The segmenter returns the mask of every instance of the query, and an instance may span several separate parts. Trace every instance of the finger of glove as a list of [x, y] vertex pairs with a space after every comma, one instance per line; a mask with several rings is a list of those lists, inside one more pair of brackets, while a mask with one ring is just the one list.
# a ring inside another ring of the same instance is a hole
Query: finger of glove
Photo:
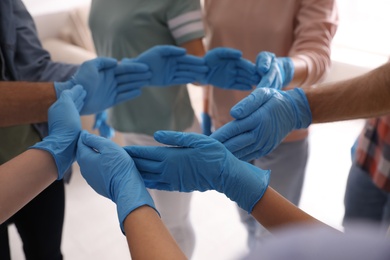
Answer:
[[260, 89], [255, 89], [251, 94], [232, 107], [230, 113], [233, 118], [238, 119], [246, 118], [257, 110], [270, 99], [271, 94], [270, 94], [268, 89], [264, 88], [258, 88]]
[[203, 112], [202, 114], [201, 112], [201, 117], [202, 123], [201, 128], [202, 126], [202, 133], [205, 135], [209, 136], [211, 134], [211, 130], [212, 122], [211, 118], [209, 114], [205, 112]]
[[264, 152], [260, 150], [256, 150], [258, 151], [250, 152], [245, 154], [244, 150], [236, 153], [233, 153], [237, 158], [243, 161], [249, 162], [253, 160], [257, 159], [268, 154], [269, 153], [264, 153]]
[[125, 101], [133, 99], [141, 95], [141, 90], [139, 88], [135, 88], [137, 89], [128, 90], [118, 93], [115, 99], [115, 104], [112, 105], [115, 105], [121, 103]]
[[251, 85], [256, 85], [260, 82], [261, 78], [259, 74], [257, 72], [253, 73], [249, 73], [246, 71], [240, 69], [240, 70], [237, 71], [237, 77], [244, 78], [249, 81]]
[[84, 139], [86, 135], [91, 135], [85, 130], [83, 130], [80, 134], [78, 141], [77, 148], [77, 152], [76, 154], [77, 160], [81, 167], [84, 165], [88, 165], [90, 160], [93, 160], [94, 157], [99, 155], [99, 151], [98, 153], [97, 150], [92, 149], [91, 147], [87, 145], [83, 142], [83, 137]]
[[175, 78], [171, 80], [169, 84], [166, 84], [170, 86], [173, 85], [187, 84], [192, 83], [197, 81], [196, 78], [190, 77], [191, 78], [187, 77], [175, 77]]
[[82, 144], [88, 147], [96, 153], [100, 153], [101, 154], [108, 149], [112, 149], [112, 145], [115, 145], [112, 142], [102, 137], [91, 134], [90, 134], [86, 131], [82, 131], [82, 132], [79, 139], [81, 139]]
[[237, 61], [236, 62], [236, 67], [242, 70], [243, 70], [251, 75], [255, 74], [256, 72], [256, 65], [251, 62], [245, 59], [242, 58]]
[[116, 76], [124, 74], [131, 74], [145, 72], [151, 71], [150, 70], [149, 66], [143, 63], [142, 63], [131, 61], [127, 62], [123, 62], [118, 64], [115, 68], [114, 73]]
[[244, 133], [235, 136], [223, 142], [224, 146], [232, 153], [238, 153], [243, 150], [247, 148], [246, 147], [250, 146], [256, 142], [257, 143], [255, 139], [253, 138], [253, 134], [244, 132]]
[[178, 77], [185, 78], [190, 78], [195, 79], [203, 76], [205, 74], [201, 72], [189, 71], [176, 71], [173, 75], [174, 78], [180, 78]]
[[182, 63], [178, 63], [177, 66], [176, 70], [179, 71], [183, 71], [194, 72], [201, 73], [203, 74], [208, 72], [209, 70], [209, 69], [206, 65], [192, 64]]
[[261, 80], [257, 86], [257, 88], [269, 88], [278, 89], [278, 90], [282, 88], [282, 81], [281, 83], [278, 79], [278, 71], [276, 70], [270, 69], [267, 74], [264, 75]]
[[137, 81], [141, 81], [150, 80], [152, 77], [152, 73], [149, 71], [146, 72], [136, 73], [118, 75], [116, 76], [116, 80], [118, 84], [128, 83], [128, 82], [132, 83]]
[[241, 83], [246, 84], [252, 86], [256, 84], [254, 84], [255, 82], [253, 79], [257, 77], [251, 77], [253, 78], [249, 77], [241, 76], [236, 76], [235, 79], [235, 81]]
[[92, 60], [93, 64], [97, 67], [98, 70], [101, 70], [113, 68], [117, 65], [117, 60], [112, 58], [100, 57], [101, 58], [96, 58]]
[[245, 118], [241, 120], [235, 120], [228, 123], [224, 125], [212, 133], [210, 136], [211, 137], [217, 140], [222, 143], [223, 143], [232, 138], [239, 135], [252, 130], [256, 127], [257, 123], [252, 120], [254, 119], [249, 118]]
[[[161, 163], [165, 158], [166, 151], [167, 147], [144, 146], [138, 146], [134, 145], [136, 146], [127, 146], [123, 147], [123, 148], [133, 160], [135, 162], [138, 160], [140, 163], [140, 165], [136, 165], [138, 169], [138, 167], [142, 167], [144, 166], [141, 162], [147, 161], [150, 163], [154, 162], [159, 163]], [[143, 170], [139, 168], [138, 170], [141, 172]]]
[[154, 135], [155, 140], [163, 144], [174, 146], [185, 147], [191, 147], [195, 148], [211, 140], [210, 138], [206, 136], [201, 134], [189, 133], [170, 131], [157, 131]]
[[162, 177], [161, 175], [163, 170], [162, 167], [162, 162], [148, 159], [146, 158], [141, 157], [141, 158], [133, 156], [132, 158], [139, 172], [143, 175], [149, 174], [150, 176], [146, 179], [151, 180], [157, 180], [161, 181]]
[[241, 58], [242, 54], [242, 52], [238, 50], [230, 48], [220, 47], [216, 48], [215, 48], [206, 53], [205, 58], [206, 60], [213, 59], [226, 59], [224, 58], [233, 59], [237, 59]]
[[183, 48], [170, 45], [165, 45], [161, 46], [157, 46], [151, 49], [155, 49], [159, 51], [163, 57], [172, 56], [178, 56], [185, 55], [186, 53], [186, 49]]
[[256, 65], [257, 69], [260, 74], [261, 75], [265, 73], [270, 69], [271, 65], [275, 58], [275, 56], [273, 53], [267, 52], [263, 52], [259, 53], [256, 59]]
[[76, 85], [70, 90], [71, 92], [71, 97], [75, 105], [75, 106], [79, 113], [84, 105], [84, 101], [87, 94], [87, 93], [84, 88], [80, 85]]
[[[226, 85], [221, 88], [228, 89], [242, 90], [247, 91], [252, 90], [252, 85], [248, 84], [244, 84], [235, 82], [234, 83], [230, 83], [227, 87]], [[219, 87], [221, 86], [216, 86]]]

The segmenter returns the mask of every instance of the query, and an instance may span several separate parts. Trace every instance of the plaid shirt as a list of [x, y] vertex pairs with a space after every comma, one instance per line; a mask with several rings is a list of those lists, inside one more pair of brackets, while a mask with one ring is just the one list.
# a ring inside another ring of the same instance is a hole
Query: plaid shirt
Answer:
[[390, 115], [377, 118], [368, 119], [359, 137], [358, 144], [355, 156], [356, 160], [356, 164], [369, 174], [374, 183], [381, 189], [387, 192], [390, 192]]

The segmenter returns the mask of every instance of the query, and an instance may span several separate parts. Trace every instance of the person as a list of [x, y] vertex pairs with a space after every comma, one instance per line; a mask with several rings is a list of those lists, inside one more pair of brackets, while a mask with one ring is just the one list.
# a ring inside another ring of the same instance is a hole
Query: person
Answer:
[[[202, 41], [204, 33], [201, 15], [200, 1], [179, 1], [175, 0], [165, 1], [147, 1], [135, 0], [131, 1], [115, 0], [110, 2], [102, 0], [93, 0], [91, 4], [89, 23], [95, 47], [98, 55], [121, 59], [124, 63], [128, 61], [125, 57], [147, 64], [152, 70], [156, 61], [153, 57], [140, 55], [144, 51], [149, 48], [158, 48], [160, 44], [184, 47], [190, 55], [201, 56], [205, 53]], [[124, 145], [157, 145], [152, 136], [155, 131], [163, 129], [192, 132], [200, 132], [199, 123], [194, 113], [187, 88], [183, 82], [169, 82], [167, 89], [145, 88], [139, 98], [123, 103], [108, 110], [108, 124], [123, 135]], [[233, 50], [220, 49], [205, 56], [205, 61], [210, 71], [191, 82], [203, 84], [210, 82], [222, 87], [250, 88], [251, 84], [256, 84], [260, 78], [256, 75], [255, 66], [241, 59], [241, 53]], [[150, 191], [163, 220], [187, 257], [191, 257], [195, 243], [194, 231], [190, 221], [189, 211], [192, 194], [176, 193], [160, 191]], [[100, 126], [101, 134], [108, 136], [104, 122], [104, 114], [98, 114], [95, 125]], [[165, 69], [169, 70], [171, 64], [166, 64]], [[150, 86], [156, 84], [151, 79]]]
[[[119, 65], [115, 59], [101, 58], [90, 61], [82, 66], [52, 62], [48, 53], [42, 47], [37, 35], [33, 20], [21, 0], [6, 0], [0, 2], [0, 81], [58, 82], [53, 92], [53, 87], [47, 88], [41, 83], [40, 93], [29, 91], [25, 93], [20, 93], [16, 83], [12, 85], [15, 90], [14, 94], [26, 98], [26, 93], [30, 94], [29, 98], [36, 97], [41, 94], [45, 98], [55, 99], [62, 90], [69, 88], [78, 83], [83, 85], [87, 92], [87, 98], [92, 102], [86, 101], [82, 114], [97, 113], [102, 111], [115, 103], [139, 95], [138, 84], [149, 84], [153, 75], [147, 65], [133, 62]], [[8, 220], [0, 226], [0, 259], [10, 259], [10, 255], [8, 235], [8, 223], [14, 223], [22, 240], [24, 253], [28, 259], [62, 259], [61, 242], [64, 213], [64, 188], [63, 179], [54, 182], [46, 189]], [[31, 124], [28, 120], [18, 125], [1, 127], [0, 132], [0, 164], [4, 163], [23, 152], [29, 147], [42, 140], [47, 134], [47, 124]], [[25, 116], [18, 118], [14, 118], [13, 114], [7, 114], [8, 109], [2, 111], [9, 120], [8, 124], [13, 124], [13, 119], [22, 121], [34, 113], [41, 114], [40, 119], [46, 117], [41, 113], [46, 113], [48, 105], [45, 101], [39, 101], [31, 104], [35, 109], [24, 110]], [[175, 79], [175, 75], [182, 79], [182, 74], [187, 75], [189, 66], [199, 74], [199, 70], [207, 70], [202, 60], [196, 60], [197, 64], [187, 64], [184, 72], [177, 67], [183, 64], [178, 62], [176, 67], [172, 67], [171, 74], [164, 75], [164, 79]], [[181, 49], [179, 55], [170, 56], [169, 54], [163, 57], [189, 60]], [[79, 67], [82, 71], [75, 75]], [[117, 91], [123, 87], [124, 92]], [[21, 102], [13, 103], [18, 106]], [[96, 99], [94, 94], [101, 98]], [[108, 106], [100, 106], [101, 103]], [[70, 78], [74, 75], [74, 80]], [[0, 98], [4, 97], [3, 93]]]
[[[266, 73], [263, 66], [273, 57], [278, 61], [275, 67], [268, 68], [274, 73], [267, 73], [267, 77], [261, 77], [261, 86], [281, 89], [289, 89], [296, 86], [307, 87], [320, 82], [325, 76], [331, 65], [330, 55], [332, 39], [336, 32], [338, 24], [338, 14], [335, 0], [323, 0], [319, 1], [311, 0], [283, 1], [255, 0], [243, 3], [232, 0], [204, 0], [204, 20], [206, 31], [206, 49], [211, 49], [222, 46], [242, 50], [244, 58], [256, 62], [258, 73], [262, 76]], [[290, 133], [284, 140], [272, 153], [252, 161], [258, 167], [272, 170], [271, 186], [294, 204], [299, 205], [309, 153], [308, 129], [300, 129]], [[205, 98], [208, 103], [206, 108], [211, 117], [212, 125], [216, 130], [233, 119], [229, 113], [230, 108], [251, 92], [218, 89], [211, 86]], [[249, 237], [247, 242], [254, 242], [253, 236], [260, 238], [266, 233], [249, 215], [238, 208], [241, 220], [248, 231]], [[205, 127], [204, 133], [211, 133], [210, 127]], [[205, 116], [204, 122], [208, 122]]]
[[344, 199], [345, 211], [343, 221], [343, 226], [347, 232], [350, 228], [351, 223], [358, 221], [371, 221], [381, 226], [383, 232], [386, 232], [390, 224], [390, 193], [389, 170], [387, 162], [387, 149], [389, 141], [386, 132], [389, 124], [390, 116], [385, 114], [384, 116], [368, 119], [367, 120], [356, 141], [356, 146], [352, 155], [352, 163], [348, 176]]

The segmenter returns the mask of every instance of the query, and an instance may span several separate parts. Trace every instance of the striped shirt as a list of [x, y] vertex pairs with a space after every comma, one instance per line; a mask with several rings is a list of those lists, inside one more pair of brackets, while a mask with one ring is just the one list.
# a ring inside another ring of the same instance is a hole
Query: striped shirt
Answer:
[[366, 121], [364, 128], [359, 136], [358, 145], [356, 152], [356, 164], [369, 174], [370, 177], [377, 187], [387, 192], [390, 192], [390, 115], [382, 117], [370, 119]]

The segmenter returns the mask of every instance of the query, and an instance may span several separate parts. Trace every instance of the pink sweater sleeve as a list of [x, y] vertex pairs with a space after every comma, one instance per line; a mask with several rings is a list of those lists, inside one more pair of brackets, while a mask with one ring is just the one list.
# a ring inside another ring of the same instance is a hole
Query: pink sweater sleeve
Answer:
[[337, 29], [338, 23], [338, 12], [335, 0], [302, 0], [300, 8], [296, 18], [297, 25], [294, 32], [295, 36], [295, 40], [289, 54], [290, 57], [298, 58], [304, 60], [308, 66], [308, 78], [302, 83], [302, 87], [317, 83], [325, 77], [330, 68], [331, 64], [330, 56], [331, 52], [331, 43]]

